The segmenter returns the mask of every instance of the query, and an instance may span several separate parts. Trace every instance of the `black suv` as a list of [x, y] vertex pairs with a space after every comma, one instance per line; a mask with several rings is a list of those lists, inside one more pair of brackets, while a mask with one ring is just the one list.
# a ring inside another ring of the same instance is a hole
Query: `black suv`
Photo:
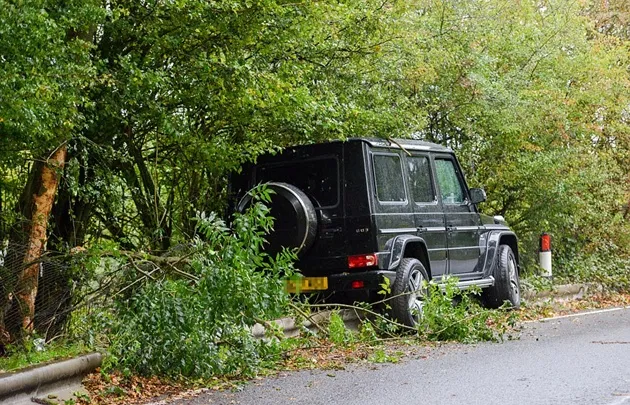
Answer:
[[486, 200], [485, 191], [467, 187], [461, 168], [452, 150], [436, 144], [414, 140], [350, 139], [342, 141], [287, 148], [281, 154], [260, 156], [256, 164], [245, 165], [240, 173], [230, 179], [231, 210], [243, 210], [249, 202], [247, 191], [262, 183], [276, 192], [272, 196], [271, 215], [276, 219], [274, 232], [269, 236], [267, 250], [272, 254], [286, 247], [297, 249], [299, 259], [297, 266], [305, 277], [289, 287], [300, 292], [328, 291], [346, 294], [358, 291], [374, 293], [381, 290], [385, 276], [390, 280], [392, 313], [401, 322], [413, 326], [422, 314], [424, 279], [443, 283], [447, 276], [456, 276], [461, 289], [476, 285], [483, 288], [483, 298], [486, 306], [497, 307], [508, 301], [514, 308], [520, 305], [517, 238], [500, 216], [492, 218], [479, 213], [476, 204]]

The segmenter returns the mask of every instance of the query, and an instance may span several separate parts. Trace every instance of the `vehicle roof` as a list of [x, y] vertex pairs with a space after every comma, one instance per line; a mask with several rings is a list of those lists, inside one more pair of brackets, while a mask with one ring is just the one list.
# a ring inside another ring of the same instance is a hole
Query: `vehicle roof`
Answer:
[[351, 138], [347, 141], [360, 141], [368, 143], [371, 147], [380, 147], [413, 150], [433, 151], [440, 152], [446, 152], [451, 153], [453, 149], [434, 143], [420, 140], [408, 139], [402, 139], [398, 138], [394, 139], [368, 138]]
[[258, 163], [270, 163], [279, 162], [291, 156], [295, 153], [319, 155], [331, 147], [345, 143], [363, 143], [372, 148], [379, 148], [391, 150], [395, 149], [407, 151], [418, 151], [448, 153], [453, 153], [452, 149], [438, 144], [420, 140], [395, 138], [397, 139], [367, 138], [360, 138], [349, 138], [345, 140], [335, 140], [319, 143], [289, 146], [284, 148], [282, 154], [263, 155], [258, 158]]

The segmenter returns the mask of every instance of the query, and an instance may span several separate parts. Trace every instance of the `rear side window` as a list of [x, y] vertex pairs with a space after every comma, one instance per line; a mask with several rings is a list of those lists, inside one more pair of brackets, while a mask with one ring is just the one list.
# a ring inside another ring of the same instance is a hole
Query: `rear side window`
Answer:
[[256, 178], [257, 182], [262, 183], [271, 181], [288, 183], [297, 187], [306, 193], [313, 201], [316, 207], [323, 208], [337, 206], [339, 197], [338, 162], [336, 158], [330, 157], [328, 158], [314, 159], [302, 161], [296, 161], [270, 165], [261, 166], [257, 168]]
[[382, 202], [405, 202], [406, 200], [401, 163], [399, 155], [387, 155], [375, 154], [373, 158], [374, 169], [377, 199]]
[[430, 163], [428, 157], [420, 156], [407, 157], [409, 176], [409, 183], [413, 200], [415, 203], [430, 203], [435, 201], [435, 194], [432, 183], [430, 171]]

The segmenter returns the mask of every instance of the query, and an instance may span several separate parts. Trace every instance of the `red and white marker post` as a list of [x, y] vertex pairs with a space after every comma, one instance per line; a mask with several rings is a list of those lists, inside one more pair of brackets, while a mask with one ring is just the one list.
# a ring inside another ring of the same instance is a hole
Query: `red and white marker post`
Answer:
[[548, 233], [544, 232], [540, 237], [539, 260], [539, 265], [544, 271], [542, 275], [545, 277], [552, 278], [552, 265], [551, 242], [551, 237]]

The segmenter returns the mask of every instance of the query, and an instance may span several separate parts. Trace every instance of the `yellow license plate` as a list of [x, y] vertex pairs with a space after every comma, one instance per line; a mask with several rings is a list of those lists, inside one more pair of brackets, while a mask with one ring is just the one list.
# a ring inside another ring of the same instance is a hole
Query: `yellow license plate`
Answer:
[[295, 293], [317, 291], [328, 290], [328, 277], [305, 277], [295, 280], [286, 280], [286, 288], [287, 292], [291, 293]]

